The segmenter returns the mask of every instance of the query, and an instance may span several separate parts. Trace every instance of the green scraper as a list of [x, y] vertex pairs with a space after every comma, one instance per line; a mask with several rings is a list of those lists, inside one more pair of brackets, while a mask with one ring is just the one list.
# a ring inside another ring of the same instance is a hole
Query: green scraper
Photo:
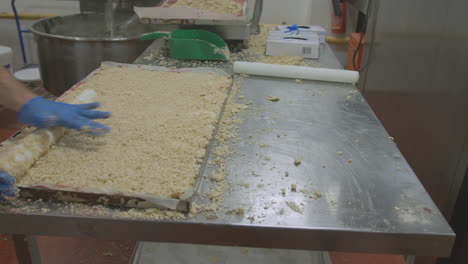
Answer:
[[162, 37], [168, 37], [169, 41], [170, 53], [171, 58], [179, 60], [205, 60], [224, 61], [229, 60], [230, 54], [228, 46], [224, 40], [216, 34], [205, 30], [175, 30], [171, 32], [157, 32], [145, 34], [140, 38], [143, 40], [153, 40]]

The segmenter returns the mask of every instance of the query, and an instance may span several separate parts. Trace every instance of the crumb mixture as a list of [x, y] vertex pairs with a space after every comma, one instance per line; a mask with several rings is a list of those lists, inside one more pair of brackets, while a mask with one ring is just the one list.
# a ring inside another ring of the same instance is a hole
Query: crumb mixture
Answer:
[[287, 56], [262, 56], [258, 61], [259, 63], [276, 64], [283, 65], [302, 66], [306, 66], [305, 62], [303, 57]]
[[154, 196], [169, 197], [189, 191], [193, 188], [210, 139], [213, 133], [217, 120], [231, 83], [230, 78], [210, 73], [191, 73], [161, 72], [136, 69], [105, 67], [93, 79], [84, 84], [82, 88], [95, 90], [104, 109], [112, 113], [112, 118], [101, 121], [112, 128], [112, 133], [99, 137], [93, 137], [74, 131], [67, 134], [19, 180], [19, 184], [49, 183], [85, 187], [94, 187], [135, 192]]
[[237, 16], [242, 15], [244, 7], [244, 1], [228, 0], [178, 0], [170, 7], [186, 7], [200, 10], [204, 10], [219, 14], [232, 14]]

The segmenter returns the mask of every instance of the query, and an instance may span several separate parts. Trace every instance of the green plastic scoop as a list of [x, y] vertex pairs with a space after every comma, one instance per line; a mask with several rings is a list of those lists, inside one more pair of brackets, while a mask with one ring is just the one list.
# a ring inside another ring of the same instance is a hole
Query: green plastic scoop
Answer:
[[168, 37], [169, 41], [170, 53], [171, 58], [179, 60], [210, 60], [225, 61], [229, 59], [230, 55], [229, 49], [225, 41], [217, 35], [211, 32], [204, 30], [175, 30], [171, 32], [159, 32], [149, 33], [142, 36], [140, 40], [153, 40], [162, 37]]

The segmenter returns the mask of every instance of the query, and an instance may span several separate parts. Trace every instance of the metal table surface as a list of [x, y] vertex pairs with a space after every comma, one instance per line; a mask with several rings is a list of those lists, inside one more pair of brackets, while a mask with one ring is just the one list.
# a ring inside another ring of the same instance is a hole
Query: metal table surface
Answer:
[[[240, 92], [251, 104], [239, 129], [239, 140], [234, 145], [234, 154], [227, 158], [226, 165], [229, 172], [228, 180], [232, 187], [225, 194], [221, 212], [215, 217], [198, 216], [194, 218], [175, 220], [151, 220], [128, 218], [116, 218], [112, 210], [96, 215], [84, 215], [76, 210], [55, 203], [41, 202], [38, 210], [19, 210], [21, 205], [0, 205], [0, 232], [31, 235], [73, 236], [111, 239], [271, 248], [335, 251], [387, 253], [412, 255], [449, 256], [454, 239], [454, 234], [393, 142], [366, 102], [353, 85], [310, 81], [298, 83], [294, 80], [258, 77], [247, 77], [242, 80]], [[339, 63], [328, 46], [323, 46], [320, 63], [338, 69]], [[225, 210], [241, 207], [245, 209], [245, 215], [225, 214]], [[200, 191], [201, 197], [209, 191], [209, 181], [203, 181]], [[276, 103], [265, 99], [270, 95], [281, 97]], [[294, 158], [299, 158], [303, 161], [298, 167], [293, 164]], [[291, 188], [291, 184], [298, 185], [295, 193]]]

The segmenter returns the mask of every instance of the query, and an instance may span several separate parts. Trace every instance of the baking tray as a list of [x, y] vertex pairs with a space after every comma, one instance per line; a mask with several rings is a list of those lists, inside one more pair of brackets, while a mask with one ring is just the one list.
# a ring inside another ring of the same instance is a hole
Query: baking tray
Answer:
[[185, 24], [208, 25], [233, 24], [247, 24], [252, 18], [254, 14], [255, 4], [255, 0], [232, 0], [230, 1], [241, 3], [244, 7], [240, 15], [214, 13], [209, 11], [182, 7], [169, 7], [178, 1], [176, 0], [166, 0], [162, 5], [153, 7], [135, 7], [134, 10], [140, 19], [140, 22], [144, 23], [161, 24]]
[[[54, 184], [48, 184], [18, 185], [19, 192], [19, 196], [23, 198], [40, 199], [56, 201], [73, 202], [100, 204], [111, 206], [138, 208], [156, 208], [164, 210], [172, 210], [184, 213], [188, 213], [192, 203], [196, 197], [208, 160], [209, 154], [212, 150], [214, 143], [214, 139], [219, 127], [220, 122], [223, 115], [226, 103], [231, 91], [232, 83], [220, 111], [217, 124], [214, 130], [203, 161], [197, 176], [196, 184], [190, 191], [170, 198], [150, 196], [132, 192], [101, 188], [87, 188], [76, 186], [70, 186]], [[190, 72], [213, 73], [225, 76], [231, 76], [220, 69], [200, 67], [201, 68], [190, 68], [172, 69], [156, 66], [114, 63], [116, 62], [103, 62], [103, 66], [119, 67], [126, 68], [135, 68], [156, 71], [181, 72]], [[75, 85], [58, 99], [62, 98], [68, 94], [74, 91], [94, 77], [100, 70], [99, 68], [88, 75], [86, 78]], [[32, 129], [26, 129], [28, 132], [23, 133], [30, 133]]]

